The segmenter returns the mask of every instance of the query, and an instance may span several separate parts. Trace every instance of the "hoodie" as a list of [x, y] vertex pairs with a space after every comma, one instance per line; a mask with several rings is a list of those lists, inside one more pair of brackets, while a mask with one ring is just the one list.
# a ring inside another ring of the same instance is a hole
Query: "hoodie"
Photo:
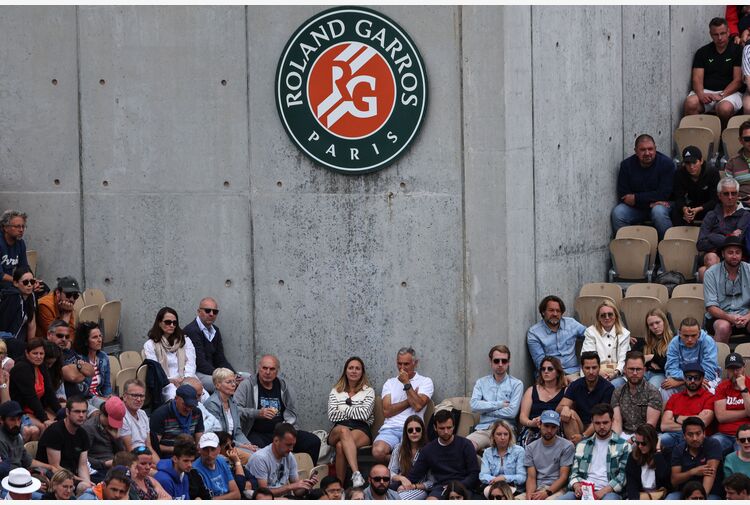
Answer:
[[190, 500], [189, 487], [189, 482], [187, 474], [178, 474], [174, 468], [173, 463], [171, 458], [160, 460], [157, 464], [157, 472], [154, 477], [162, 486], [167, 493], [174, 499], [179, 500]]
[[688, 363], [699, 363], [704, 371], [704, 378], [710, 382], [717, 378], [719, 370], [717, 348], [715, 341], [705, 330], [701, 330], [697, 343], [694, 347], [689, 348], [683, 343], [678, 335], [674, 336], [668, 345], [665, 371], [667, 377], [682, 380], [684, 380], [683, 367]]

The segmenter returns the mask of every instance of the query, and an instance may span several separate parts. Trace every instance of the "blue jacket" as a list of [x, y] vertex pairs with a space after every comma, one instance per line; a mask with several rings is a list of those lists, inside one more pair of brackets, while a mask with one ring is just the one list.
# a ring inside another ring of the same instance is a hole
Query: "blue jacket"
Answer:
[[162, 486], [167, 493], [174, 499], [190, 500], [189, 487], [189, 482], [187, 474], [178, 475], [174, 468], [171, 458], [160, 460], [157, 464], [157, 473], [153, 476]]
[[653, 164], [647, 168], [641, 167], [639, 160], [634, 154], [621, 162], [617, 183], [617, 195], [620, 200], [625, 194], [635, 194], [635, 207], [641, 209], [648, 209], [650, 203], [657, 201], [666, 201], [670, 199], [673, 187], [675, 167], [673, 161], [667, 156], [657, 151]]
[[698, 340], [695, 346], [691, 348], [686, 347], [678, 335], [675, 335], [669, 344], [667, 351], [667, 356], [665, 369], [666, 377], [684, 380], [683, 367], [688, 363], [700, 363], [704, 371], [704, 378], [709, 381], [717, 379], [719, 368], [716, 342], [709, 336], [705, 330], [701, 330]]
[[[101, 351], [97, 351], [97, 365], [101, 376], [101, 380], [97, 389], [97, 395], [104, 397], [112, 395], [112, 390], [110, 374], [110, 365], [108, 355]], [[91, 382], [91, 378], [86, 377], [83, 381], [79, 383], [65, 382], [65, 391], [68, 398], [75, 395], [80, 395], [87, 399], [92, 396], [89, 392]], [[65, 364], [75, 363], [78, 359], [88, 361], [88, 356], [82, 356], [76, 353], [72, 353], [68, 361], [67, 359]]]

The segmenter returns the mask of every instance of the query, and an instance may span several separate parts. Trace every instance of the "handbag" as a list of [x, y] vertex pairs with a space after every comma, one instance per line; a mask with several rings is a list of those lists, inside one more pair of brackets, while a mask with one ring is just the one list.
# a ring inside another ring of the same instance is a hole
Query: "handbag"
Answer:
[[662, 487], [649, 491], [644, 491], [640, 492], [639, 500], [662, 500], [666, 495], [666, 488]]

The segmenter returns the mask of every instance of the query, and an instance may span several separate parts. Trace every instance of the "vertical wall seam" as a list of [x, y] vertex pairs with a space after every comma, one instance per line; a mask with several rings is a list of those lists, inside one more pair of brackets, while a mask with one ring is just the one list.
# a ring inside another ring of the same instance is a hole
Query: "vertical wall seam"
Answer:
[[466, 192], [465, 169], [466, 162], [465, 139], [466, 129], [465, 131], [464, 82], [463, 28], [462, 18], [463, 14], [463, 7], [459, 4], [457, 17], [458, 29], [459, 86], [460, 132], [460, 145], [461, 159], [460, 163], [461, 179], [461, 216], [463, 268], [463, 308], [464, 312], [463, 323], [464, 349], [463, 355], [464, 365], [463, 389], [466, 393], [469, 375], [469, 321], [471, 314], [469, 302], [470, 283], [469, 279], [470, 271], [468, 263], [466, 223]]
[[256, 336], [257, 334], [256, 313], [255, 278], [254, 259], [254, 237], [252, 192], [251, 148], [250, 127], [251, 123], [250, 114], [251, 110], [250, 103], [250, 75], [249, 24], [248, 5], [244, 6], [245, 14], [245, 48], [246, 70], [245, 74], [246, 82], [246, 114], [247, 122], [246, 126], [247, 138], [247, 158], [248, 180], [248, 193], [249, 249], [248, 254], [250, 295], [251, 329], [251, 338], [252, 360], [249, 366], [251, 370], [256, 360]]
[[[625, 91], [622, 85], [622, 78], [621, 81], [621, 98], [620, 102], [621, 112], [621, 137], [620, 147], [622, 150], [622, 157], [624, 157], [624, 150], [626, 134], [626, 123], [625, 118], [626, 108], [624, 102], [624, 97]], [[621, 53], [620, 57], [621, 61], [621, 70], [620, 75], [625, 76], [625, 42], [626, 41], [624, 17], [625, 17], [625, 6], [621, 6], [621, 11], [620, 15], [621, 23]], [[608, 266], [605, 262], [605, 275], [608, 270]], [[611, 230], [610, 236], [613, 236], [613, 230]]]
[[[535, 283], [534, 285], [535, 301], [540, 298], [539, 287], [540, 283], [538, 277], [537, 224], [536, 201], [536, 180], [535, 135], [534, 84], [534, 40], [533, 23], [534, 10], [533, 5], [530, 5], [529, 27], [530, 57], [531, 64], [530, 72], [531, 118], [531, 152], [532, 182], [531, 187], [533, 226], [533, 264], [534, 271], [533, 275]], [[534, 321], [536, 321], [536, 312], [534, 312]]]
[[78, 151], [79, 199], [80, 244], [81, 248], [81, 280], [85, 289], [87, 287], [86, 266], [85, 227], [83, 164], [83, 140], [81, 92], [81, 76], [80, 49], [80, 37], [79, 6], [75, 6], [76, 51], [77, 96], [77, 111]]

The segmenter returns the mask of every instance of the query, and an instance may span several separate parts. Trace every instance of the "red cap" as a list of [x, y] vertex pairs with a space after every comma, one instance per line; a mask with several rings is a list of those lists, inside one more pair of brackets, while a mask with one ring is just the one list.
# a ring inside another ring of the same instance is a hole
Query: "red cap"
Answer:
[[109, 426], [116, 429], [120, 429], [123, 425], [123, 421], [126, 411], [125, 405], [119, 397], [113, 396], [106, 401], [104, 405], [108, 418], [108, 422]]

